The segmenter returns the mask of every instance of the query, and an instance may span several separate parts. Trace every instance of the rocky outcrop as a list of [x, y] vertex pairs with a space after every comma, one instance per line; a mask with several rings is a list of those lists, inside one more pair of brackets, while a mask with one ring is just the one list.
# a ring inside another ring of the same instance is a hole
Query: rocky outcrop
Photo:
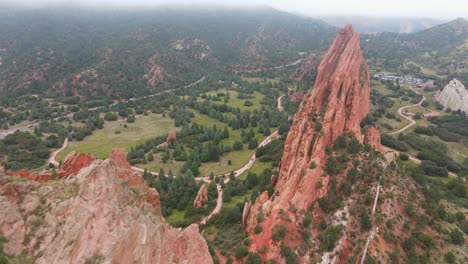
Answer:
[[203, 184], [199, 190], [196, 197], [195, 198], [193, 205], [194, 208], [201, 208], [203, 205], [204, 204], [208, 202], [208, 190], [206, 184]]
[[164, 81], [166, 78], [171, 77], [159, 63], [160, 57], [160, 55], [158, 52], [149, 58], [148, 62], [145, 66], [145, 73], [143, 77], [148, 80], [148, 84], [152, 86], [155, 86], [160, 82]]
[[311, 54], [306, 58], [304, 59], [299, 68], [297, 68], [295, 72], [291, 74], [290, 78], [293, 80], [298, 81], [312, 81], [316, 78], [317, 68], [319, 64], [319, 59], [314, 55], [316, 54]]
[[384, 150], [382, 145], [381, 144], [381, 136], [379, 131], [374, 127], [369, 127], [366, 131], [364, 137], [364, 143], [374, 146], [376, 150], [382, 153], [384, 153]]
[[177, 131], [170, 131], [167, 136], [166, 141], [158, 145], [158, 147], [166, 147], [168, 146], [170, 141], [172, 140], [176, 140], [177, 135], [176, 132]]
[[170, 142], [172, 140], [176, 140], [176, 131], [170, 131], [168, 134], [167, 139], [166, 137], [166, 142]]
[[64, 160], [64, 161], [58, 172], [58, 175], [60, 178], [71, 175], [76, 175], [83, 168], [88, 166], [91, 162], [95, 160], [95, 159], [92, 155], [83, 153], [77, 153], [73, 151], [68, 154]]
[[[90, 261], [105, 263], [213, 263], [206, 242], [199, 232], [197, 224], [184, 229], [175, 229], [166, 224], [160, 210], [159, 195], [156, 190], [147, 186], [141, 176], [130, 169], [123, 162], [121, 150], [114, 150], [111, 158], [104, 160], [95, 160], [80, 170], [76, 176], [52, 181], [42, 184], [32, 181], [7, 176], [0, 171], [0, 210], [5, 217], [0, 218], [0, 234], [8, 239], [4, 246], [4, 251], [12, 255], [25, 254], [34, 258], [36, 263], [83, 263]], [[79, 167], [70, 160], [70, 168]], [[74, 162], [82, 160], [75, 157]]]
[[449, 108], [452, 110], [459, 110], [468, 115], [468, 91], [460, 81], [456, 79], [453, 79], [446, 85], [442, 91], [438, 91], [433, 98], [444, 106], [444, 110]]
[[[360, 49], [359, 34], [349, 24], [339, 33], [320, 63], [314, 87], [308, 97], [301, 103], [285, 142], [283, 154], [279, 169], [279, 175], [272, 198], [266, 200], [264, 194], [256, 200], [251, 209], [245, 227], [252, 241], [250, 250], [257, 252], [262, 251], [263, 259], [280, 259], [279, 243], [272, 241], [274, 230], [280, 226], [286, 229], [288, 234], [282, 241], [287, 245], [294, 248], [301, 244], [300, 234], [297, 227], [301, 218], [296, 212], [306, 211], [315, 201], [327, 194], [330, 176], [323, 170], [328, 158], [326, 147], [333, 144], [336, 139], [344, 133], [353, 135], [363, 144], [363, 138], [361, 131], [360, 123], [369, 111], [370, 82], [368, 69]], [[259, 235], [252, 232], [257, 225], [261, 225], [263, 230]], [[375, 134], [369, 134], [373, 144], [377, 137]], [[263, 215], [260, 222], [259, 213]], [[371, 133], [378, 132], [370, 129]]]
[[[211, 48], [207, 43], [200, 39], [184, 39], [182, 40], [178, 40], [173, 43], [172, 46], [175, 50], [187, 53], [190, 56], [195, 59], [200, 61], [204, 61], [211, 56], [213, 52]], [[211, 58], [209, 59], [213, 60], [215, 59]]]

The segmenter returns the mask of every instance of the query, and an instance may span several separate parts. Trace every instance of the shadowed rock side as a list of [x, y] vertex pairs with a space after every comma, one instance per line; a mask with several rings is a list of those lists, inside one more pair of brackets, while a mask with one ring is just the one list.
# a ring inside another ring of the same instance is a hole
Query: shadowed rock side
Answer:
[[195, 197], [193, 205], [194, 208], [200, 208], [205, 204], [208, 202], [208, 192], [207, 185], [205, 184], [203, 184], [199, 190], [196, 197]]
[[[289, 246], [294, 247], [300, 243], [301, 236], [297, 230], [297, 226], [300, 219], [294, 211], [298, 212], [308, 209], [313, 202], [327, 194], [330, 177], [324, 173], [324, 167], [327, 161], [326, 145], [331, 145], [341, 134], [351, 132], [362, 144], [363, 140], [360, 123], [369, 111], [370, 82], [368, 68], [363, 58], [360, 48], [359, 34], [349, 24], [339, 33], [320, 63], [314, 88], [301, 104], [289, 132], [285, 143], [283, 155], [280, 165], [278, 179], [272, 197], [267, 199], [266, 193], [258, 197], [245, 220], [245, 228], [252, 240], [250, 250], [258, 252], [266, 250], [261, 256], [265, 259], [280, 259], [279, 243], [272, 241], [272, 234], [278, 226], [286, 227], [289, 233], [282, 242]], [[264, 231], [255, 235], [254, 230], [262, 217], [261, 225]], [[376, 136], [377, 131], [372, 130], [372, 143], [377, 143]], [[316, 188], [320, 181], [322, 187]]]
[[318, 60], [315, 54], [310, 54], [309, 56], [304, 59], [299, 68], [297, 68], [295, 72], [291, 74], [290, 78], [293, 80], [298, 81], [313, 81], [315, 78], [316, 71], [319, 63], [319, 58]]
[[[159, 196], [156, 190], [147, 186], [141, 176], [131, 170], [126, 162], [124, 152], [115, 149], [109, 159], [91, 161], [74, 176], [59, 180], [42, 183], [7, 176], [0, 170], [0, 210], [6, 217], [0, 219], [1, 234], [9, 240], [4, 245], [5, 253], [13, 255], [24, 254], [34, 257], [37, 263], [84, 263], [88, 260], [98, 260], [103, 263], [213, 263], [206, 242], [199, 232], [197, 224], [182, 230], [170, 227], [161, 216]], [[79, 160], [76, 154], [70, 156], [71, 162]], [[76, 168], [80, 165], [70, 163], [71, 168]]]

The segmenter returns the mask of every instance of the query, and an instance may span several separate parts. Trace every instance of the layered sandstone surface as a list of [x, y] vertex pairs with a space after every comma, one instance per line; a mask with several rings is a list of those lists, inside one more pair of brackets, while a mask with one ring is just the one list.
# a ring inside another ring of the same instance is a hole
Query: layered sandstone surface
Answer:
[[[147, 186], [141, 176], [131, 170], [122, 150], [114, 150], [107, 160], [96, 160], [77, 154], [70, 155], [64, 165], [68, 164], [71, 174], [60, 180], [53, 180], [42, 183], [5, 175], [0, 170], [0, 210], [5, 217], [0, 218], [0, 234], [8, 239], [4, 246], [5, 253], [12, 255], [26, 254], [35, 258], [37, 263], [84, 263], [88, 261], [98, 261], [102, 263], [213, 263], [206, 242], [199, 232], [198, 225], [192, 225], [185, 229], [175, 229], [166, 224], [160, 212], [159, 195], [156, 190]], [[82, 167], [73, 177], [75, 169]]]
[[442, 91], [438, 91], [434, 96], [435, 100], [442, 104], [444, 106], [444, 110], [448, 108], [455, 110], [459, 110], [468, 115], [468, 91], [460, 81], [456, 79], [453, 79], [446, 85]]
[[[333, 145], [334, 141], [342, 134], [353, 134], [362, 144], [365, 138], [361, 133], [360, 123], [367, 114], [369, 110], [370, 82], [368, 69], [360, 49], [359, 34], [348, 24], [338, 35], [321, 61], [314, 87], [301, 104], [289, 132], [285, 143], [283, 155], [279, 169], [279, 176], [272, 197], [268, 198], [266, 193], [259, 196], [248, 212], [244, 212], [243, 220], [245, 228], [252, 240], [250, 250], [262, 253], [263, 259], [280, 259], [280, 244], [272, 240], [272, 235], [279, 226], [285, 227], [289, 233], [282, 242], [294, 248], [299, 244], [301, 235], [298, 231], [298, 224], [301, 218], [297, 212], [308, 210], [311, 204], [327, 194], [330, 177], [323, 171], [328, 158], [326, 150], [327, 145]], [[377, 130], [368, 128], [368, 142], [380, 149], [380, 135]], [[263, 229], [261, 233], [255, 234], [254, 230], [257, 225], [261, 225]]]

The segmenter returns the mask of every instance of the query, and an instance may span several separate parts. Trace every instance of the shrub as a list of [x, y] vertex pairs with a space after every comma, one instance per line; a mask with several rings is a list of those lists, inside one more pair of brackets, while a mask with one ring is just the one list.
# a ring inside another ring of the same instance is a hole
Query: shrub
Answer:
[[341, 228], [343, 228], [339, 225], [335, 226], [332, 225], [327, 227], [325, 231], [323, 233], [319, 233], [318, 238], [321, 243], [320, 246], [320, 250], [332, 251], [335, 247], [335, 245], [338, 240], [340, 236]]
[[311, 169], [315, 169], [317, 165], [316, 164], [313, 160], [309, 165], [310, 170]]
[[323, 126], [322, 127], [322, 123], [321, 122], [317, 120], [316, 122], [315, 120], [315, 127], [316, 131], [321, 131]]
[[448, 176], [448, 172], [447, 168], [438, 166], [437, 165], [435, 162], [427, 160], [423, 160], [420, 165], [420, 167], [424, 172], [425, 174], [433, 176], [447, 177]]
[[253, 103], [251, 101], [247, 100], [244, 102], [244, 106], [253, 106]]
[[405, 161], [409, 160], [409, 156], [407, 154], [403, 153], [402, 152], [399, 156], [399, 159], [403, 161]]
[[444, 257], [444, 258], [446, 262], [451, 264], [456, 263], [456, 259], [455, 255], [451, 252], [448, 252]]
[[244, 245], [239, 245], [235, 250], [235, 256], [237, 259], [241, 259], [247, 256], [248, 254], [248, 250], [246, 246]]
[[407, 151], [408, 149], [408, 148], [405, 143], [398, 140], [389, 135], [385, 134], [384, 133], [381, 137], [381, 143], [386, 146], [393, 148], [400, 151]]
[[254, 233], [257, 234], [261, 233], [263, 230], [261, 226], [259, 225], [257, 225], [254, 230]]
[[272, 234], [272, 239], [276, 241], [281, 241], [285, 236], [287, 231], [285, 227], [283, 226], [275, 226], [276, 231]]
[[457, 228], [455, 228], [451, 231], [450, 235], [450, 239], [453, 244], [458, 245], [463, 245], [465, 241], [464, 240], [464, 236], [462, 232]]
[[262, 262], [261, 258], [258, 254], [254, 253], [251, 252], [250, 254], [249, 252], [246, 260], [246, 264], [261, 264]]

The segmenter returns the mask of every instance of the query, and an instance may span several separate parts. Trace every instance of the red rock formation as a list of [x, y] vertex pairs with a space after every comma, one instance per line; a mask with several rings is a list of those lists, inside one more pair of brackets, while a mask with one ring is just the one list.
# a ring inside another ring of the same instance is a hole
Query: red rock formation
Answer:
[[167, 139], [166, 137], [166, 142], [169, 142], [174, 139], [175, 141], [176, 139], [176, 131], [170, 131], [168, 134]]
[[306, 95], [305, 92], [301, 91], [294, 91], [288, 96], [290, 96], [290, 100], [293, 102], [302, 102], [304, 99]]
[[108, 157], [111, 161], [112, 160], [120, 166], [125, 168], [131, 170], [131, 166], [127, 161], [127, 159], [124, 150], [115, 148], [117, 149], [115, 149], [112, 150]]
[[374, 127], [369, 127], [366, 131], [365, 135], [364, 136], [364, 143], [374, 146], [376, 150], [382, 153], [384, 153], [384, 150], [381, 144], [381, 136], [379, 131]]
[[194, 208], [201, 208], [203, 205], [204, 204], [208, 202], [208, 190], [206, 184], [203, 184], [199, 190], [197, 195], [195, 198], [193, 205]]
[[[252, 240], [250, 250], [258, 252], [263, 248], [268, 249], [261, 255], [265, 259], [280, 259], [279, 243], [272, 241], [271, 237], [276, 226], [283, 226], [289, 231], [288, 235], [283, 242], [289, 246], [296, 247], [301, 241], [293, 237], [301, 237], [297, 230], [299, 219], [295, 212], [306, 210], [313, 202], [327, 194], [330, 178], [324, 171], [324, 167], [328, 158], [325, 147], [332, 144], [342, 133], [352, 133], [362, 143], [360, 123], [369, 111], [370, 82], [368, 68], [363, 58], [359, 45], [359, 35], [349, 24], [339, 33], [320, 63], [316, 80], [310, 95], [301, 104], [289, 132], [285, 143], [283, 155], [279, 169], [279, 175], [273, 196], [266, 202], [264, 196], [259, 197], [252, 206], [245, 228]], [[264, 230], [259, 234], [254, 234], [253, 229], [260, 224]], [[261, 223], [256, 219], [261, 209], [265, 217]], [[323, 187], [316, 188], [319, 181]], [[316, 166], [310, 167], [311, 162], [315, 162]]]
[[315, 73], [319, 64], [319, 60], [316, 58], [315, 54], [311, 54], [306, 58], [305, 58], [301, 65], [297, 68], [295, 72], [291, 74], [290, 78], [293, 80], [298, 81], [303, 81], [308, 80], [312, 81], [315, 76], [314, 72]]
[[43, 185], [29, 180], [17, 180], [4, 175], [0, 170], [0, 210], [4, 215], [0, 220], [0, 234], [8, 239], [4, 246], [5, 253], [15, 256], [21, 254], [30, 256], [38, 263], [85, 263], [88, 259], [105, 263], [213, 263], [206, 243], [195, 224], [185, 229], [175, 229], [166, 224], [160, 212], [159, 196], [156, 190], [148, 187], [140, 176], [123, 163], [121, 150], [115, 150], [112, 157], [104, 161], [96, 160], [80, 170], [76, 176], [51, 182]]
[[160, 65], [158, 63], [160, 57], [160, 53], [155, 54], [149, 58], [148, 62], [145, 66], [145, 71], [144, 78], [148, 80], [148, 84], [152, 86], [156, 86], [157, 83], [164, 80], [164, 79], [170, 75], [166, 74], [165, 69]]
[[56, 175], [50, 170], [46, 170], [39, 173], [31, 173], [26, 170], [22, 169], [15, 171], [4, 171], [7, 175], [20, 177], [34, 181], [42, 183], [49, 181], [55, 178], [63, 178], [72, 175], [76, 175], [82, 168], [86, 167], [96, 159], [92, 155], [80, 153], [72, 152], [67, 155], [60, 169], [58, 170]]
[[68, 154], [64, 160], [64, 161], [58, 172], [58, 177], [61, 178], [71, 175], [76, 175], [82, 168], [86, 167], [94, 161], [95, 159], [92, 155], [83, 153], [77, 153], [73, 151]]

